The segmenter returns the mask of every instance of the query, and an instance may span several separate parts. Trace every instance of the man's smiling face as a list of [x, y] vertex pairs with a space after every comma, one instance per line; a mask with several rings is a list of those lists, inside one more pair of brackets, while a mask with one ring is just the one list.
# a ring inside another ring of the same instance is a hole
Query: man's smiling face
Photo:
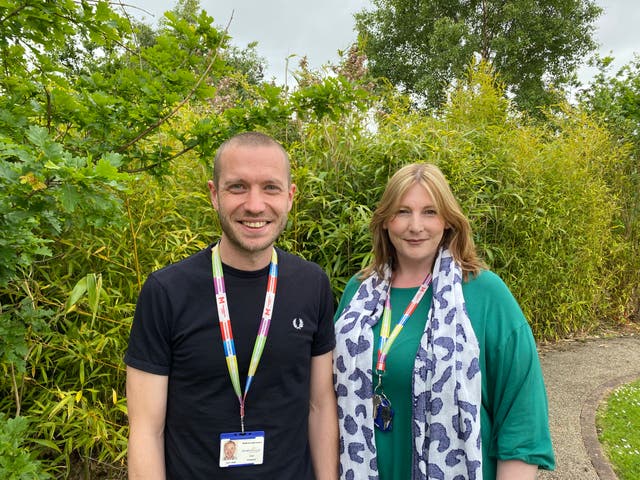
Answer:
[[254, 263], [262, 263], [263, 258], [269, 261], [273, 244], [285, 227], [295, 191], [295, 185], [290, 183], [287, 162], [278, 146], [260, 146], [228, 145], [220, 159], [220, 174], [216, 185], [210, 180], [209, 185], [212, 204], [218, 213], [223, 233], [220, 247], [222, 260], [226, 263], [237, 268], [248, 267], [244, 264], [249, 259]]

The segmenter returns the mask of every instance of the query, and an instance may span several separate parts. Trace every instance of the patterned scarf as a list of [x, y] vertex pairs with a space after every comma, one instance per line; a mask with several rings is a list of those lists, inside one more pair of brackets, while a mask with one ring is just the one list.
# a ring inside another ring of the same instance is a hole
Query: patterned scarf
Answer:
[[[480, 426], [481, 379], [479, 365], [479, 345], [464, 306], [461, 270], [448, 250], [442, 248], [434, 264], [433, 298], [429, 316], [414, 363], [412, 392], [413, 418], [413, 453], [412, 480], [454, 479], [459, 480], [482, 480], [482, 456]], [[386, 297], [389, 291], [390, 269], [387, 269], [384, 279], [375, 274], [364, 280], [349, 304], [341, 314], [335, 325], [337, 341], [334, 357], [334, 374], [340, 429], [340, 464], [341, 480], [378, 480], [378, 474], [373, 417], [372, 385], [373, 327], [381, 317]]]

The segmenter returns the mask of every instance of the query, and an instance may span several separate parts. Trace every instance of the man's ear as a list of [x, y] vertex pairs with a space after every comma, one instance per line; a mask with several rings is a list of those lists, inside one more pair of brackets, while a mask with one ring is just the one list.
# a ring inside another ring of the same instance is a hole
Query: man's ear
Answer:
[[213, 207], [217, 212], [218, 208], [217, 189], [213, 180], [209, 180], [207, 183], [209, 191], [210, 200]]
[[297, 189], [296, 185], [292, 183], [289, 188], [288, 195], [288, 210], [286, 211], [290, 212], [291, 209], [293, 204], [293, 199], [297, 190]]

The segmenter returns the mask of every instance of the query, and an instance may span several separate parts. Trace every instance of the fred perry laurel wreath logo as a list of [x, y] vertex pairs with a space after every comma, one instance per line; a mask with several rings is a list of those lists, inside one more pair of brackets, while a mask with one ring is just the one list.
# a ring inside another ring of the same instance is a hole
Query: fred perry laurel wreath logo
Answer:
[[304, 324], [303, 319], [301, 318], [294, 318], [292, 322], [293, 326], [295, 329], [300, 330], [303, 328]]

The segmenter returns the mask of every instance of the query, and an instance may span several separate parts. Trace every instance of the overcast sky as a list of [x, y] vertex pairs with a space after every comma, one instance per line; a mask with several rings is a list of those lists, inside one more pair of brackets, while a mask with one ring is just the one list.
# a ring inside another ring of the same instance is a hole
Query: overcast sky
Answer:
[[[275, 78], [278, 83], [284, 83], [286, 66], [289, 57], [289, 70], [295, 70], [301, 57], [307, 56], [311, 68], [318, 68], [330, 62], [338, 63], [338, 50], [343, 50], [356, 40], [353, 14], [372, 4], [368, 0], [200, 0], [200, 5], [213, 18], [216, 25], [224, 27], [231, 21], [229, 29], [233, 44], [243, 48], [253, 41], [258, 41], [257, 52], [268, 61], [265, 79]], [[597, 24], [595, 37], [600, 46], [601, 55], [613, 55], [616, 59], [615, 65], [620, 66], [629, 62], [633, 57], [634, 52], [640, 54], [640, 0], [596, 0], [599, 5], [605, 9]], [[126, 5], [134, 5], [143, 9], [137, 13], [149, 22], [156, 22], [164, 12], [173, 8], [176, 2], [172, 0], [127, 0]], [[580, 77], [584, 82], [594, 73], [585, 67], [580, 73]]]

